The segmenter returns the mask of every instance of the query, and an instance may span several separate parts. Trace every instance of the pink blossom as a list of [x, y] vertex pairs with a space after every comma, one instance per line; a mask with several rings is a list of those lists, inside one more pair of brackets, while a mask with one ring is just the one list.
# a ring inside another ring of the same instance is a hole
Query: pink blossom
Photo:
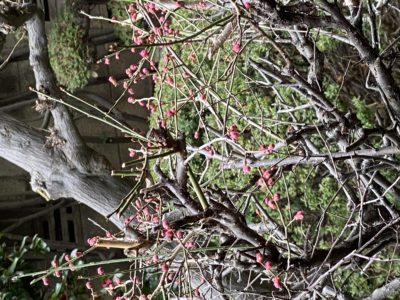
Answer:
[[69, 256], [67, 253], [67, 256], [66, 254], [64, 258], [66, 262], [70, 262], [71, 260], [70, 254]]
[[128, 8], [128, 13], [131, 13], [129, 14], [136, 12], [136, 8], [135, 8], [134, 4], [130, 4]]
[[168, 270], [168, 264], [164, 261], [161, 265], [161, 269], [163, 273], [166, 273]]
[[200, 295], [199, 288], [195, 288], [194, 291], [195, 298], [196, 297], [200, 297]]
[[113, 278], [115, 284], [118, 285], [120, 285], [122, 282], [121, 278], [120, 278], [116, 276]]
[[107, 238], [111, 238], [112, 236], [111, 232], [107, 230], [105, 233], [106, 233], [106, 236]]
[[133, 74], [132, 70], [130, 68], [127, 68], [126, 70], [125, 68], [125, 72], [128, 77], [131, 77]]
[[247, 174], [251, 172], [251, 167], [246, 164], [244, 164], [242, 169], [244, 174]]
[[147, 68], [143, 68], [142, 71], [143, 74], [146, 75], [150, 73], [150, 72]]
[[206, 101], [206, 95], [202, 93], [200, 94], [199, 95], [199, 100], [202, 101]]
[[167, 220], [163, 220], [162, 223], [162, 225], [163, 229], [168, 230], [172, 229], [171, 228], [170, 225]]
[[232, 51], [235, 53], [239, 53], [241, 48], [241, 44], [240, 41], [237, 41], [233, 43], [232, 47]]
[[259, 150], [264, 152], [264, 154], [269, 154], [274, 150], [275, 146], [274, 144], [270, 144], [268, 145], [260, 145]]
[[153, 82], [157, 83], [156, 82], [158, 81], [158, 77], [157, 74], [153, 74], [152, 77]]
[[149, 208], [147, 206], [143, 209], [143, 213], [146, 217], [147, 216], [150, 214]]
[[93, 238], [89, 238], [87, 241], [87, 242], [89, 245], [90, 246], [94, 246], [97, 242], [98, 238], [96, 237], [91, 237]]
[[237, 126], [236, 125], [232, 125], [228, 130], [228, 134], [230, 138], [234, 141], [236, 141], [238, 139], [240, 135], [237, 129]]
[[117, 52], [115, 55], [115, 59], [118, 60], [120, 59], [120, 52]]
[[179, 230], [176, 232], [176, 236], [178, 239], [182, 239], [183, 238], [183, 234], [182, 230]]
[[89, 288], [89, 290], [93, 288], [91, 281], [87, 281], [85, 285], [88, 290]]
[[100, 276], [104, 274], [104, 268], [102, 267], [98, 267], [97, 270], [97, 274]]
[[129, 149], [129, 157], [134, 157], [136, 153], [134, 149]]
[[244, 6], [248, 11], [251, 7], [251, 3], [248, 1], [244, 1], [243, 4]]
[[293, 219], [294, 220], [298, 221], [303, 220], [304, 216], [304, 212], [302, 211], [297, 211], [294, 216]]
[[106, 278], [105, 281], [100, 285], [104, 288], [105, 288], [111, 284], [112, 284], [112, 280], [110, 278]]
[[274, 193], [272, 199], [275, 203], [276, 202], [280, 200], [280, 194], [278, 193]]
[[263, 177], [261, 177], [257, 180], [257, 184], [260, 188], [261, 189], [267, 188], [265, 187], [267, 186], [265, 181]]
[[200, 132], [198, 131], [197, 130], [194, 134], [194, 139], [196, 139], [196, 140], [200, 138]]
[[176, 114], [176, 110], [174, 109], [170, 109], [166, 111], [166, 117], [171, 117], [175, 115]]
[[267, 260], [266, 262], [265, 260], [264, 266], [266, 270], [270, 270], [272, 267], [272, 262]]
[[264, 172], [263, 170], [262, 177], [265, 179], [269, 179], [271, 175], [269, 170], [265, 170]]
[[51, 266], [54, 268], [57, 268], [57, 261], [56, 260], [52, 260], [51, 262]]
[[175, 274], [173, 272], [169, 272], [171, 273], [168, 273], [167, 279], [169, 280], [167, 281], [172, 281], [174, 277]]
[[256, 255], [256, 262], [258, 263], [262, 263], [263, 259], [263, 255], [259, 252], [257, 252]]
[[158, 255], [154, 255], [152, 259], [152, 260], [154, 264], [158, 264], [159, 263], [159, 259]]
[[185, 243], [185, 248], [190, 250], [191, 249], [194, 247], [194, 244], [192, 240], [190, 240]]
[[105, 58], [104, 63], [104, 64], [109, 65], [110, 65], [111, 62], [109, 58]]
[[54, 276], [58, 278], [61, 277], [61, 272], [57, 270], [54, 272]]
[[117, 86], [117, 80], [112, 76], [111, 75], [108, 79], [109, 82], [115, 86]]
[[135, 98], [133, 97], [128, 97], [127, 102], [131, 104], [134, 104], [135, 102]]
[[48, 286], [49, 284], [49, 279], [47, 277], [43, 277], [42, 280], [44, 286]]
[[148, 299], [147, 295], [143, 294], [141, 296], [140, 294], [139, 300], [147, 300]]
[[142, 49], [144, 50], [140, 51], [140, 53], [139, 53], [142, 58], [147, 59], [149, 57], [149, 53], [146, 49]]
[[272, 280], [274, 287], [278, 289], [282, 289], [282, 284], [280, 278], [277, 276], [272, 279]]
[[275, 202], [270, 199], [265, 203], [270, 207], [270, 208], [274, 210], [275, 209], [278, 207], [276, 205]]
[[75, 271], [75, 267], [73, 263], [70, 263], [69, 266], [70, 271], [73, 272]]
[[174, 86], [174, 81], [172, 77], [171, 76], [167, 76], [166, 81], [166, 83], [170, 85], [170, 86]]
[[180, 8], [184, 7], [184, 3], [181, 1], [175, 1], [175, 6], [176, 8]]
[[131, 88], [130, 88], [127, 90], [130, 95], [133, 95], [134, 94], [134, 90]]
[[126, 81], [124, 81], [123, 84], [123, 88], [126, 89], [129, 87], [129, 83]]
[[165, 232], [164, 230], [164, 235], [166, 238], [171, 239], [173, 238], [174, 234], [173, 230], [166, 230]]

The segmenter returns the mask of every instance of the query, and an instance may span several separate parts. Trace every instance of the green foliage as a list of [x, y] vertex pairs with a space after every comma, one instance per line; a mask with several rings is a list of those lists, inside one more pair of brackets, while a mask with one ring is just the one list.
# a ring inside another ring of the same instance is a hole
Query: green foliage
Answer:
[[373, 128], [374, 126], [374, 112], [368, 106], [364, 100], [359, 97], [353, 97], [352, 99], [352, 103], [354, 106], [356, 111], [356, 115], [357, 117], [361, 122], [364, 128]]
[[24, 238], [19, 245], [15, 245], [12, 249], [7, 248], [5, 241], [0, 246], [0, 300], [17, 299], [27, 299], [32, 298], [37, 299], [39, 294], [43, 293], [42, 289], [36, 286], [30, 286], [28, 280], [21, 280], [13, 281], [13, 276], [25, 272], [29, 272], [33, 268], [26, 259], [26, 255], [37, 255], [49, 252], [49, 248], [45, 242], [35, 235], [29, 244], [28, 237]]
[[[119, 20], [124, 20], [128, 18], [128, 13], [127, 15], [126, 9], [127, 3], [122, 2], [113, 0], [114, 1], [109, 1], [107, 4], [108, 8], [111, 10], [112, 16], [117, 18]], [[122, 42], [123, 45], [129, 45], [131, 44], [132, 34], [132, 30], [129, 26], [125, 26], [117, 25], [118, 26], [114, 26], [114, 30], [117, 35]]]
[[90, 67], [89, 50], [86, 42], [84, 41], [85, 33], [84, 29], [79, 26], [75, 23], [73, 14], [69, 11], [65, 10], [61, 17], [54, 23], [48, 37], [49, 41], [48, 41], [50, 61], [56, 76], [58, 82], [68, 90], [72, 92], [79, 88], [81, 88], [87, 84], [91, 74]]

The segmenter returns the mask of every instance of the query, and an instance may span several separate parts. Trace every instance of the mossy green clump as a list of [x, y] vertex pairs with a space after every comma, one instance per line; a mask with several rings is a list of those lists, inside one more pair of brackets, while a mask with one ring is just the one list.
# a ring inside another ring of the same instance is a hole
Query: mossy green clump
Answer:
[[49, 34], [48, 41], [50, 61], [52, 67], [55, 73], [58, 83], [71, 92], [73, 92], [77, 89], [84, 87], [88, 82], [91, 74], [90, 65], [89, 49], [87, 44], [85, 41], [85, 30], [75, 23], [73, 13], [67, 10], [66, 10], [54, 24]]

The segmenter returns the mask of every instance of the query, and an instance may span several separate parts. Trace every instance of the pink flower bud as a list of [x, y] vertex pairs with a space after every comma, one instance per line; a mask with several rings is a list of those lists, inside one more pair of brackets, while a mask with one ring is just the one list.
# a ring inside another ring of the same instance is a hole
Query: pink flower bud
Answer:
[[200, 138], [200, 134], [199, 131], [196, 131], [194, 134], [194, 139], [196, 139], [196, 140]]
[[67, 256], [66, 254], [64, 258], [66, 262], [70, 262], [71, 260], [70, 254], [69, 256], [67, 253]]
[[247, 1], [244, 1], [243, 4], [247, 11], [248, 10], [251, 8], [251, 3]]
[[112, 76], [111, 75], [108, 79], [108, 81], [116, 87], [117, 85], [117, 80]]
[[144, 50], [141, 50], [139, 54], [142, 58], [147, 59], [149, 57], [149, 53], [146, 49], [142, 49]]
[[85, 285], [88, 290], [89, 288], [89, 290], [93, 288], [92, 283], [89, 281], [87, 281]]
[[275, 209], [278, 207], [276, 205], [275, 202], [270, 199], [265, 203], [270, 207], [270, 208], [274, 210]]
[[251, 170], [250, 166], [249, 166], [246, 164], [244, 164], [242, 169], [244, 174], [247, 174], [251, 172]]
[[172, 239], [174, 235], [174, 234], [173, 230], [167, 230], [164, 232], [164, 236], [167, 238]]
[[176, 232], [176, 236], [178, 239], [182, 239], [183, 238], [183, 234], [182, 230], [179, 230]]
[[272, 262], [267, 260], [266, 262], [265, 260], [264, 266], [266, 270], [270, 270], [272, 267]]
[[232, 47], [232, 51], [235, 53], [239, 53], [241, 48], [241, 44], [238, 40], [237, 42], [233, 43]]
[[161, 265], [161, 269], [163, 273], [166, 273], [168, 270], [168, 264], [165, 262], [164, 261]]
[[280, 199], [280, 194], [278, 193], [274, 193], [272, 199], [274, 202], [281, 200]]
[[303, 220], [304, 216], [304, 212], [302, 211], [297, 211], [294, 216], [293, 219], [294, 220], [298, 221]]
[[52, 260], [51, 262], [51, 266], [54, 268], [57, 268], [58, 265], [56, 260]]
[[104, 274], [104, 268], [102, 267], [98, 267], [97, 270], [97, 274], [100, 276]]
[[152, 259], [152, 260], [154, 264], [158, 264], [159, 263], [159, 259], [158, 255], [154, 255]]
[[163, 220], [162, 223], [162, 225], [163, 229], [167, 230], [171, 229], [170, 225], [167, 220]]
[[282, 284], [280, 278], [277, 276], [272, 279], [272, 280], [274, 287], [278, 289], [282, 289]]
[[263, 255], [259, 252], [257, 252], [256, 255], [256, 262], [258, 263], [262, 263], [263, 259]]
[[42, 280], [44, 286], [48, 286], [49, 284], [49, 279], [47, 277], [43, 277]]

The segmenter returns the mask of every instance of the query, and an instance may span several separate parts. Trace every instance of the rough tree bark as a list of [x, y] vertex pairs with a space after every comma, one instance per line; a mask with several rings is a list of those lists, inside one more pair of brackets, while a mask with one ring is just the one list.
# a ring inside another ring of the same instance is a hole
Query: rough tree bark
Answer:
[[[31, 184], [33, 191], [38, 192], [49, 199], [72, 198], [90, 207], [99, 213], [105, 216], [111, 212], [118, 206], [119, 202], [130, 190], [130, 184], [124, 181], [110, 176], [110, 166], [106, 159], [87, 146], [80, 135], [67, 108], [63, 105], [51, 103], [39, 94], [39, 104], [51, 110], [54, 122], [53, 136], [47, 138], [40, 132], [12, 118], [4, 113], [0, 113], [0, 156], [27, 171], [31, 176]], [[26, 23], [28, 34], [30, 55], [29, 60], [34, 72], [37, 90], [57, 98], [61, 98], [61, 94], [56, 82], [54, 73], [50, 65], [47, 47], [47, 42], [42, 13], [36, 9]], [[123, 221], [114, 214], [110, 220], [121, 229], [124, 227]], [[137, 237], [133, 231], [129, 231], [129, 237]]]

